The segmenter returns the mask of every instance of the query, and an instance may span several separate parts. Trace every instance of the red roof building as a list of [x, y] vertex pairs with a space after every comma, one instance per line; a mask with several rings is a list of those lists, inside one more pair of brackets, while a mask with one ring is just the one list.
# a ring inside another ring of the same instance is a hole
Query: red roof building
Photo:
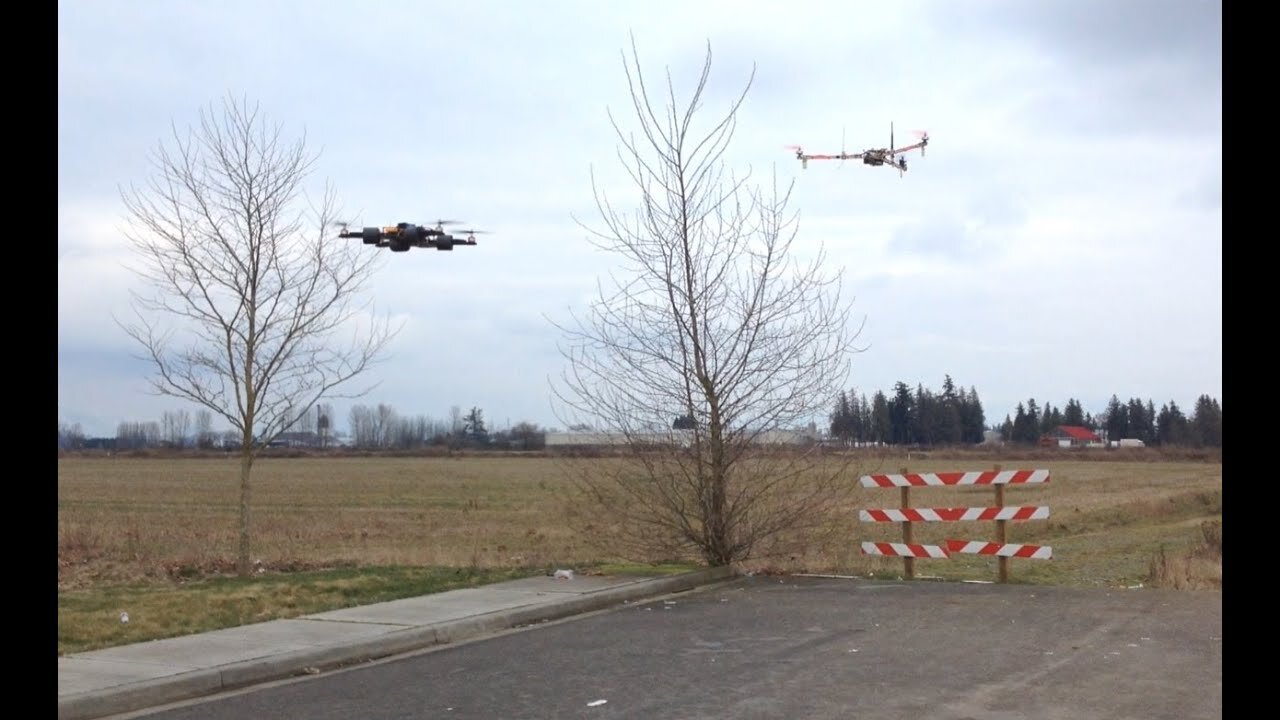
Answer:
[[1096, 434], [1084, 426], [1075, 426], [1061, 425], [1056, 428], [1045, 437], [1059, 445], [1082, 446], [1102, 443], [1101, 438]]

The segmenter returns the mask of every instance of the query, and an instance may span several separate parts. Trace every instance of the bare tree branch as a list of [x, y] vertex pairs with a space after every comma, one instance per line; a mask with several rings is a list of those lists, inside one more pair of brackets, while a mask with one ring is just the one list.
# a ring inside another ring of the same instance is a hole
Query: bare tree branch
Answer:
[[[306, 196], [305, 185], [317, 161], [302, 137], [290, 142], [279, 125], [268, 125], [258, 106], [227, 98], [220, 109], [202, 108], [198, 127], [182, 133], [174, 126], [170, 146], [159, 146], [152, 158], [155, 173], [146, 186], [121, 191], [129, 225], [124, 232], [141, 262], [135, 269], [149, 293], [133, 292], [135, 321], [119, 324], [142, 347], [142, 355], [154, 366], [153, 391], [192, 402], [226, 419], [242, 438], [241, 482], [242, 486], [240, 572], [248, 572], [249, 475], [256, 454], [324, 398], [361, 396], [371, 388], [348, 390], [350, 384], [377, 362], [398, 330], [359, 301], [381, 257], [331, 239], [337, 195], [327, 183], [317, 201]], [[173, 324], [162, 329], [162, 317]]]
[[[750, 557], [765, 542], [826, 522], [851, 483], [840, 465], [810, 452], [766, 453], [765, 442], [777, 431], [790, 431], [822, 415], [843, 384], [859, 331], [849, 328], [849, 306], [841, 297], [841, 272], [825, 275], [826, 260], [821, 248], [810, 263], [801, 263], [791, 253], [797, 233], [796, 217], [788, 211], [791, 187], [761, 189], [725, 171], [722, 161], [755, 72], [721, 118], [704, 131], [695, 127], [711, 72], [710, 46], [691, 98], [682, 106], [668, 72], [665, 113], [658, 110], [644, 79], [633, 39], [630, 58], [624, 53], [623, 62], [641, 139], [623, 130], [611, 113], [609, 117], [620, 142], [619, 161], [640, 191], [640, 207], [630, 216], [617, 211], [591, 175], [603, 228], [589, 229], [591, 243], [620, 257], [623, 267], [584, 314], [557, 326], [566, 335], [561, 350], [569, 364], [553, 394], [563, 410], [626, 438], [629, 459], [610, 472], [586, 471], [579, 484], [591, 500], [612, 514], [633, 549], [661, 552], [694, 552], [711, 564], [726, 564]], [[692, 430], [672, 431], [672, 418], [692, 417]]]

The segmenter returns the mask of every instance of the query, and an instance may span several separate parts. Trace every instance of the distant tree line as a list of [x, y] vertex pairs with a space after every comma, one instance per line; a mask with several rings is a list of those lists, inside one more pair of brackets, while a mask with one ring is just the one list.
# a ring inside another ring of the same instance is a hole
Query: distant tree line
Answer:
[[[1222, 411], [1218, 399], [1200, 395], [1189, 416], [1172, 400], [1156, 409], [1152, 401], [1133, 398], [1123, 403], [1115, 394], [1098, 417], [1086, 412], [1078, 400], [1070, 398], [1062, 409], [1046, 402], [1042, 408], [1034, 398], [1018, 403], [1014, 414], [988, 428], [977, 389], [958, 387], [947, 374], [939, 392], [917, 384], [913, 390], [903, 381], [895, 383], [891, 396], [877, 390], [870, 398], [853, 390], [840, 392], [829, 415], [830, 439], [848, 445], [872, 444], [938, 446], [982, 443], [987, 430], [997, 431], [1006, 444], [1035, 445], [1062, 425], [1086, 427], [1106, 441], [1133, 438], [1152, 446], [1222, 447]], [[422, 415], [403, 416], [388, 404], [352, 406], [344, 444], [354, 448], [407, 450], [441, 445], [456, 449], [543, 450], [547, 430], [534, 423], [521, 421], [504, 430], [489, 431], [481, 408], [473, 407], [465, 413], [454, 405], [445, 420]], [[211, 412], [203, 409], [191, 414], [184, 410], [165, 412], [159, 421], [119, 422], [114, 438], [87, 438], [79, 424], [59, 423], [59, 448], [66, 451], [93, 448], [124, 450], [165, 447], [211, 449], [234, 445], [240, 441], [234, 431], [215, 432]], [[304, 415], [276, 441], [282, 445], [325, 448], [337, 443], [332, 405], [323, 403]], [[688, 428], [693, 418], [676, 417], [674, 429]], [[591, 430], [584, 425], [569, 430]]]
[[[545, 447], [545, 430], [534, 423], [522, 421], [504, 430], [489, 432], [481, 409], [473, 406], [466, 414], [457, 406], [451, 407], [448, 420], [437, 420], [424, 415], [402, 416], [390, 404], [380, 404], [376, 406], [356, 405], [349, 410], [349, 432], [342, 439], [345, 446], [361, 449], [412, 449], [433, 446], [447, 446], [454, 449], [539, 450]], [[212, 414], [206, 410], [199, 410], [193, 416], [184, 410], [163, 413], [161, 421], [119, 422], [114, 438], [86, 438], [79, 424], [59, 423], [59, 448], [65, 450], [97, 449], [128, 450], [152, 448], [198, 449], [239, 448], [240, 436], [234, 431], [215, 432], [212, 428]], [[340, 438], [334, 431], [334, 411], [331, 404], [320, 403], [310, 412], [301, 415], [295, 423], [273, 441], [273, 446], [327, 448], [339, 443]]]
[[896, 382], [891, 397], [878, 389], [870, 399], [852, 390], [840, 392], [830, 416], [830, 437], [846, 444], [936, 445], [975, 444], [982, 442], [986, 428], [983, 408], [976, 389], [957, 387], [950, 376], [946, 375], [940, 393], [918, 384], [913, 391], [904, 381]]
[[897, 381], [890, 395], [878, 390], [870, 398], [853, 390], [840, 393], [830, 414], [830, 438], [846, 444], [878, 444], [935, 446], [982, 443], [987, 430], [997, 431], [1004, 442], [1022, 445], [1036, 445], [1061, 425], [1085, 427], [1099, 435], [1104, 441], [1134, 438], [1153, 446], [1222, 447], [1222, 413], [1219, 401], [1207, 395], [1200, 395], [1189, 417], [1172, 400], [1157, 411], [1152, 401], [1133, 398], [1126, 403], [1113, 394], [1106, 408], [1096, 417], [1084, 410], [1079, 400], [1069, 399], [1063, 409], [1046, 402], [1042, 409], [1034, 399], [1018, 403], [1014, 416], [1006, 416], [1003, 423], [987, 427], [981, 401], [975, 388], [959, 388], [947, 374], [938, 393], [918, 383], [913, 391], [905, 382]]
[[431, 446], [446, 446], [454, 448], [509, 450], [527, 450], [542, 449], [545, 444], [545, 431], [533, 423], [522, 421], [508, 429], [489, 432], [482, 409], [475, 407], [464, 413], [459, 406], [452, 406], [448, 419], [440, 420], [422, 414], [412, 417], [401, 417], [392, 406], [380, 404], [375, 407], [356, 405], [351, 408], [349, 420], [350, 444], [356, 448], [410, 449]]
[[996, 428], [1004, 441], [1015, 444], [1034, 445], [1059, 426], [1071, 426], [1084, 427], [1096, 433], [1100, 431], [1100, 423], [1090, 414], [1085, 412], [1079, 402], [1074, 398], [1068, 400], [1065, 409], [1059, 409], [1046, 402], [1042, 411], [1035, 399], [1030, 399], [1025, 403], [1019, 402], [1012, 420], [1007, 414], [1002, 425]]
[[1222, 448], [1222, 410], [1218, 399], [1202, 394], [1198, 398], [1189, 418], [1173, 400], [1165, 404], [1157, 411], [1152, 401], [1131, 398], [1125, 403], [1113, 394], [1101, 415], [1097, 418], [1082, 412], [1078, 400], [1069, 400], [1063, 412], [1047, 403], [1042, 411], [1033, 399], [1018, 404], [1013, 418], [1007, 416], [999, 429], [1007, 441], [1019, 444], [1036, 444], [1041, 437], [1060, 425], [1076, 425], [1089, 428], [1105, 440], [1138, 439], [1147, 445]]

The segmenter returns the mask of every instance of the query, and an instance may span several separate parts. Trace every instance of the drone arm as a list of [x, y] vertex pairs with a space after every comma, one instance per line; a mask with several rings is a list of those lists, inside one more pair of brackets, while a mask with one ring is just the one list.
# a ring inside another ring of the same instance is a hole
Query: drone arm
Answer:
[[921, 150], [921, 155], [924, 156], [926, 147], [929, 140], [928, 135], [921, 133], [920, 136], [920, 141], [914, 144], [892, 151], [895, 154], [917, 149]]

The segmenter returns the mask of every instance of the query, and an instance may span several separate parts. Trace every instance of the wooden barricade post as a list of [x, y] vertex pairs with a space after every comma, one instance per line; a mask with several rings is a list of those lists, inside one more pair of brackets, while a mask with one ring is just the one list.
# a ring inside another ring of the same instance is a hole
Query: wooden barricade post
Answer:
[[[908, 547], [912, 544], [912, 524], [908, 519], [901, 522], [902, 527], [903, 541]], [[914, 557], [907, 555], [903, 559], [904, 565], [904, 574], [907, 579], [914, 579]], [[901, 506], [904, 511], [910, 508], [910, 487], [905, 485], [900, 488]], [[907, 475], [907, 470], [905, 467], [900, 470], [903, 475]]]
[[[998, 556], [998, 581], [1005, 584], [1008, 580], [1009, 558], [1005, 556]], [[1006, 530], [1007, 520], [1003, 519], [996, 519], [996, 542], [1001, 545], [1006, 544], [1007, 540]], [[995, 484], [995, 507], [1004, 508], [1004, 484]], [[998, 475], [1002, 465], [996, 464], [994, 470]]]

